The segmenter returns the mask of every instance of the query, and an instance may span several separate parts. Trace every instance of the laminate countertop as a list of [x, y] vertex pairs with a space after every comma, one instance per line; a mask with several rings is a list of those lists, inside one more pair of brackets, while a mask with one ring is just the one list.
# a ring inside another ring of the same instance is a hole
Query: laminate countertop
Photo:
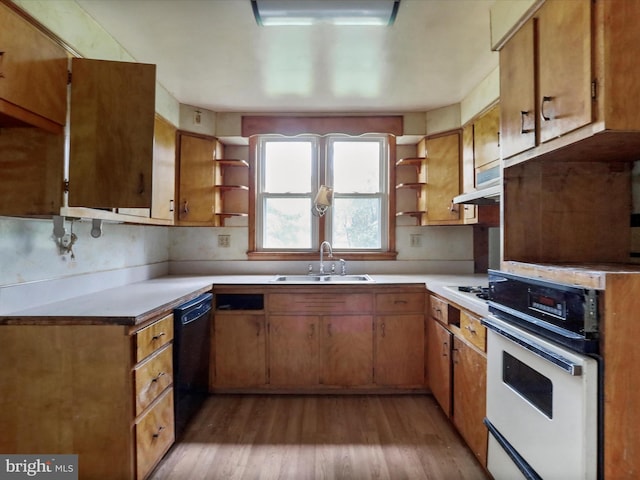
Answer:
[[[273, 283], [274, 275], [168, 275], [104, 290], [67, 299], [3, 314], [0, 318], [0, 325], [19, 324], [30, 325], [39, 324], [52, 325], [75, 324], [107, 324], [137, 326], [192, 299], [203, 293], [210, 291], [214, 285], [267, 286], [278, 287]], [[486, 302], [459, 293], [448, 287], [462, 285], [479, 286], [487, 284], [487, 275], [429, 274], [392, 275], [384, 274], [380, 275], [370, 274], [375, 283], [362, 285], [401, 284], [425, 284], [425, 288], [479, 315], [485, 315], [487, 311]], [[276, 284], [283, 287], [292, 286], [296, 284]], [[317, 285], [318, 289], [327, 288], [323, 285]]]

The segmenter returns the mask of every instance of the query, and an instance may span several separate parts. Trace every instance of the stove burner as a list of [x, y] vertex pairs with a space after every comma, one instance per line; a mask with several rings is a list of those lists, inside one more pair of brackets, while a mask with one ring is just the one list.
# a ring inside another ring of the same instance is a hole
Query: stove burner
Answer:
[[479, 298], [485, 300], [489, 299], [489, 287], [473, 286], [458, 286], [458, 290], [462, 292], [475, 294]]

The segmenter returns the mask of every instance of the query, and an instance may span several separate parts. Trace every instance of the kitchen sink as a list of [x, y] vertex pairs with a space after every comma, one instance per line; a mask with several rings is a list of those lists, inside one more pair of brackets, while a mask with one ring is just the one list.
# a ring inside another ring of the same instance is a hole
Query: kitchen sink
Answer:
[[357, 275], [278, 275], [270, 282], [277, 283], [323, 283], [327, 284], [338, 283], [370, 283], [375, 282], [369, 275], [363, 274], [359, 274]]

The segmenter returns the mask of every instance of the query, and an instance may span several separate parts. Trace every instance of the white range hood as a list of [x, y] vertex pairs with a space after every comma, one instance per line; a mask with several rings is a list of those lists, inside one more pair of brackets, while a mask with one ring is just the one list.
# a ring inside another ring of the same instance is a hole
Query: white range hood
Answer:
[[492, 186], [486, 187], [456, 196], [453, 200], [453, 203], [458, 204], [490, 205], [492, 205], [500, 202], [501, 192], [501, 187], [500, 183]]

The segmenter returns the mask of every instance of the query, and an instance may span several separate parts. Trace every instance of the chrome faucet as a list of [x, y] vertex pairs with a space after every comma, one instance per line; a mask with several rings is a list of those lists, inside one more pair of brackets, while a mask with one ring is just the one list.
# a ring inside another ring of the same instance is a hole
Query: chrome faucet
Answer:
[[323, 241], [321, 245], [320, 246], [320, 255], [319, 272], [320, 276], [325, 274], [324, 269], [323, 255], [325, 246], [328, 248], [329, 254], [329, 258], [333, 258], [333, 254], [331, 244], [327, 241]]

